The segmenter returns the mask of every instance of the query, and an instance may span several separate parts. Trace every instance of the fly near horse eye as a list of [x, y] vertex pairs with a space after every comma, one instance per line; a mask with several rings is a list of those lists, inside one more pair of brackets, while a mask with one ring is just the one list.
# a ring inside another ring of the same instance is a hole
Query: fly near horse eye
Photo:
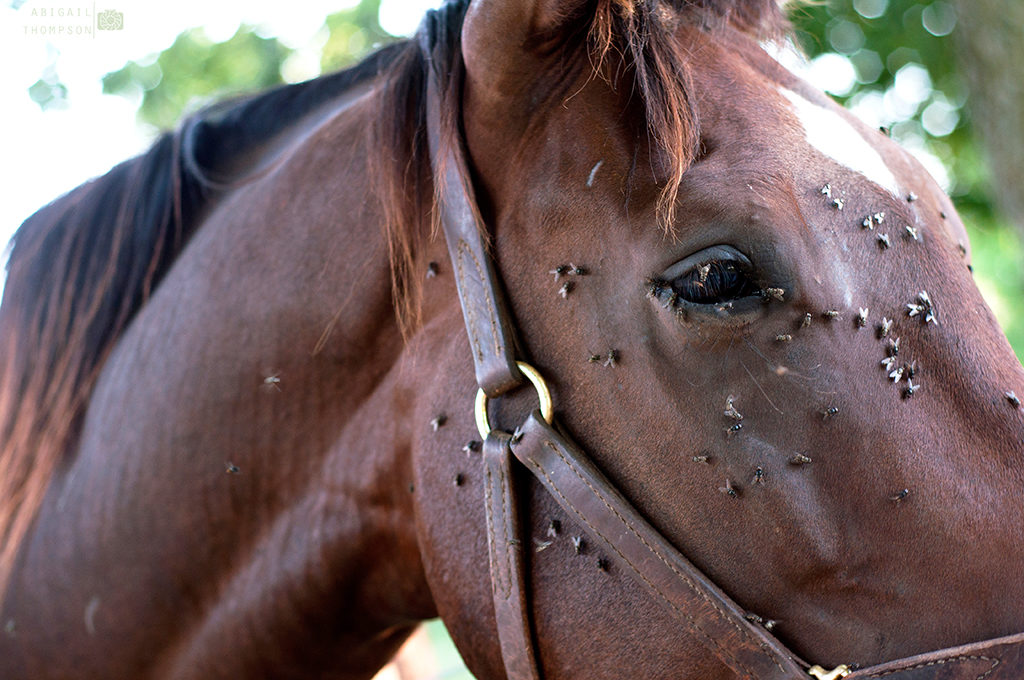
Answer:
[[566, 274], [569, 270], [569, 265], [560, 265], [552, 269], [548, 273], [553, 275], [555, 282], [558, 282], [562, 276]]
[[727, 398], [723, 415], [733, 420], [739, 421], [743, 420], [743, 416], [736, 408], [734, 402], [736, 398], [730, 394]]
[[678, 299], [695, 304], [712, 304], [730, 301], [756, 294], [758, 290], [740, 263], [730, 261], [717, 260], [704, 263], [688, 271], [670, 282], [671, 289]]
[[904, 488], [895, 494], [889, 497], [889, 500], [897, 504], [904, 500], [910, 493], [910, 491], [908, 488]]
[[585, 546], [585, 541], [582, 536], [577, 535], [572, 537], [571, 541], [573, 546], [574, 553], [578, 555], [583, 553]]
[[731, 498], [739, 498], [739, 488], [732, 483], [730, 479], [726, 478], [724, 486], [719, 487], [719, 492], [723, 493]]
[[855, 318], [855, 324], [857, 328], [862, 328], [866, 326], [869, 312], [869, 308], [859, 308], [857, 316]]

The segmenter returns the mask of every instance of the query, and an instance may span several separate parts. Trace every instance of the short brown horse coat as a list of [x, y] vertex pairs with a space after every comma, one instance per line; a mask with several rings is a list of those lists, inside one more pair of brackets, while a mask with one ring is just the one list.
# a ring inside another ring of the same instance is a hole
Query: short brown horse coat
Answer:
[[[615, 89], [580, 66], [562, 83], [537, 46], [525, 54], [516, 35], [553, 24], [555, 13], [537, 9], [531, 25], [516, 14], [527, 5], [473, 6], [464, 29], [467, 76], [463, 120], [483, 207], [526, 354], [552, 382], [561, 421], [660, 530], [741, 604], [778, 623], [778, 635], [811, 661], [865, 663], [1024, 629], [1020, 581], [1013, 566], [1023, 549], [1014, 497], [1020, 481], [1021, 420], [1001, 396], [1024, 377], [972, 284], [956, 245], [963, 235], [951, 207], [917, 165], [880, 136], [861, 129], [918, 202], [906, 204], [810, 148], [778, 85], [823, 101], [770, 60], [751, 39], [722, 24], [703, 32], [682, 21], [675, 32], [689, 61], [689, 97], [700, 113], [701, 156], [682, 177], [672, 239], [657, 228], [660, 188], [648, 178], [669, 168], [637, 133], [625, 80]], [[478, 677], [502, 677], [492, 621], [478, 461], [460, 450], [475, 434], [468, 408], [475, 381], [448, 265], [423, 284], [422, 324], [403, 345], [390, 304], [392, 271], [362, 160], [375, 157], [362, 130], [378, 114], [376, 93], [357, 90], [324, 122], [285, 147], [267, 173], [221, 197], [115, 348], [96, 387], [74, 457], [59, 469], [21, 553], [4, 602], [0, 655], [4, 677], [365, 677], [384, 661], [416, 620], [440, 612]], [[573, 548], [574, 528], [544, 493], [531, 486], [529, 536], [552, 544], [530, 555], [534, 625], [546, 677], [721, 677], [724, 670], [622, 574], [597, 569], [598, 554]], [[644, 281], [691, 253], [718, 242], [737, 246], [786, 297], [741, 320], [676, 317], [645, 297]], [[877, 365], [886, 349], [871, 331], [883, 315], [895, 319], [904, 354], [919, 359], [922, 392], [905, 401]], [[854, 218], [883, 209], [893, 223], [922, 224], [925, 240], [880, 251]], [[923, 288], [939, 309], [940, 325], [923, 325], [904, 311]], [[564, 300], [548, 270], [570, 261], [588, 268]], [[743, 432], [727, 440], [722, 408], [729, 393], [745, 416]], [[445, 263], [444, 245], [434, 240], [414, 252], [417, 277], [431, 260]], [[614, 349], [622, 356], [617, 368], [591, 363], [588, 355]], [[826, 181], [846, 198], [840, 212], [819, 191]], [[869, 307], [871, 327], [856, 330], [856, 307]], [[786, 464], [795, 451], [814, 458], [801, 469]], [[795, 336], [783, 346], [771, 342], [779, 332]], [[718, 493], [729, 479], [739, 498]], [[689, 462], [703, 452], [710, 465]]]

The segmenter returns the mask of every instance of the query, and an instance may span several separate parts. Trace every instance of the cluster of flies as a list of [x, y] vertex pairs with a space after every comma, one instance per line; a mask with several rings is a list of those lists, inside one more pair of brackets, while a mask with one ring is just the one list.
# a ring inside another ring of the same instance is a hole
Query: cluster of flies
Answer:
[[[726, 400], [722, 414], [729, 424], [725, 431], [726, 438], [731, 439], [743, 429], [744, 415], [737, 409], [735, 396], [729, 395]], [[720, 492], [731, 498], [739, 498], [741, 494], [741, 487], [730, 479], [726, 478], [723, 486], [719, 487]], [[758, 466], [753, 470], [750, 486], [765, 485], [766, 473], [763, 467]], [[811, 463], [813, 459], [803, 454], [796, 454], [789, 459], [790, 465], [801, 466]], [[700, 454], [692, 457], [693, 462], [701, 464], [710, 464], [712, 460], [710, 454]], [[829, 406], [824, 412], [826, 418], [838, 413], [838, 408]]]
[[[877, 328], [877, 336], [879, 340], [884, 341], [885, 355], [880, 364], [888, 379], [898, 386], [904, 379], [906, 383], [901, 394], [904, 399], [908, 399], [914, 396], [921, 388], [920, 383], [914, 383], [914, 379], [919, 373], [916, 360], [905, 361], [900, 357], [901, 345], [900, 338], [891, 335], [894, 321], [884, 317]], [[909, 316], [913, 317], [923, 314], [923, 318], [929, 319], [925, 323], [937, 323], [934, 307], [926, 291], [921, 291], [917, 297], [917, 301], [907, 305]], [[866, 310], [862, 310], [865, 314], [865, 326], [866, 324]]]
[[[590, 272], [584, 267], [571, 263], [567, 264], [560, 264], [547, 273], [553, 275], [555, 283], [561, 282], [563, 278], [585, 276]], [[566, 280], [561, 283], [558, 293], [563, 299], [567, 299], [576, 286], [574, 280]]]
[[[916, 362], [901, 363], [899, 357], [900, 339], [889, 337], [893, 322], [884, 316], [878, 328], [878, 339], [886, 341], [886, 355], [880, 363], [888, 378], [897, 384], [907, 380], [901, 394], [905, 400], [913, 397], [920, 388], [920, 384], [915, 384], [913, 380], [917, 372]], [[881, 231], [888, 225], [886, 213], [882, 211], [875, 211], [860, 219], [860, 226], [862, 230], [873, 233], [881, 250], [887, 250], [892, 247], [892, 240], [889, 233]], [[939, 323], [935, 307], [928, 293], [922, 289], [914, 300], [906, 305], [907, 316], [913, 318], [920, 318], [925, 325]], [[836, 210], [843, 210], [845, 204], [843, 199], [837, 195], [831, 184], [827, 183], [819, 190]], [[906, 239], [913, 242], [920, 242], [922, 238], [921, 228], [905, 224], [902, 231]], [[868, 326], [868, 308], [859, 308], [854, 321], [857, 329]], [[906, 197], [908, 204], [918, 200], [917, 195], [911, 191]], [[807, 318], [804, 325], [810, 322]]]
[[[860, 227], [864, 230], [874, 234], [876, 243], [882, 251], [890, 249], [893, 243], [889, 233], [881, 230], [888, 227], [882, 225], [887, 225], [885, 212], [879, 211], [869, 214], [860, 220]], [[842, 211], [845, 206], [845, 199], [834, 190], [830, 183], [825, 183], [820, 192], [835, 210]], [[913, 242], [920, 242], [922, 238], [921, 228], [907, 224], [901, 230], [905, 238]], [[911, 192], [905, 197], [908, 203], [914, 203], [918, 198], [915, 193]]]

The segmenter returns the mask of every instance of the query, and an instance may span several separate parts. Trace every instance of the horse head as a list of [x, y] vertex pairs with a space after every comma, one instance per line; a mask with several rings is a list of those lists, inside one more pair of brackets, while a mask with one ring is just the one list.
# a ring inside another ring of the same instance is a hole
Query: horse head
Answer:
[[[918, 161], [879, 130], [867, 127], [773, 59], [765, 41], [785, 36], [781, 15], [773, 2], [647, 3], [495, 2], [470, 5], [461, 26], [461, 123], [478, 204], [521, 341], [520, 352], [549, 380], [559, 421], [615, 485], [672, 544], [790, 648], [812, 661], [866, 664], [1020, 631], [1024, 625], [1024, 583], [1014, 568], [1024, 552], [1024, 516], [1012, 499], [1021, 483], [1024, 419], [1015, 394], [1024, 394], [1024, 373], [972, 279], [966, 232], [952, 204]], [[523, 531], [534, 632], [546, 677], [644, 676], [718, 677], [723, 671], [697, 641], [698, 633], [669, 616], [605, 554], [588, 547], [585, 530], [533, 482]], [[472, 436], [468, 407], [473, 384], [465, 336], [422, 343], [437, 355], [437, 387], [426, 391], [424, 405], [453, 415], [451, 426], [416, 441], [417, 504], [426, 574], [442, 616], [471, 668], [485, 678], [502, 674], [492, 621], [487, 560], [475, 547], [484, 543], [480, 488], [459, 448]], [[425, 335], [461, 328], [458, 309], [430, 290]], [[506, 426], [516, 425], [514, 398], [504, 412]]]

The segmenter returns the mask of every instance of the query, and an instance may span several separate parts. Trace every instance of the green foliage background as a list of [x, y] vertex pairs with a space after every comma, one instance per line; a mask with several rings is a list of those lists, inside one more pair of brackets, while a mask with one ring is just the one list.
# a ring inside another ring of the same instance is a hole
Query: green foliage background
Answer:
[[[988, 171], [972, 133], [969, 100], [956, 63], [954, 42], [956, 14], [948, 0], [829, 0], [816, 4], [801, 4], [793, 13], [797, 40], [810, 60], [830, 51], [851, 60], [858, 78], [852, 89], [835, 97], [849, 106], [873, 94], [884, 96], [893, 86], [900, 69], [915, 64], [927, 70], [933, 89], [911, 114], [891, 123], [892, 135], [899, 141], [921, 143], [944, 163], [952, 180], [951, 193], [970, 233], [977, 281], [1020, 356], [1024, 356], [1024, 315], [1017, 308], [1024, 295], [1024, 247], [1018, 234], [997, 216], [988, 186]], [[296, 51], [251, 26], [242, 26], [230, 40], [212, 43], [199, 28], [183, 32], [170, 48], [148, 59], [131, 62], [104, 77], [105, 92], [140, 98], [139, 121], [163, 130], [173, 126], [182, 114], [210, 101], [244, 91], [253, 91], [284, 82], [288, 61]], [[375, 47], [396, 39], [381, 28], [378, 18], [380, 0], [362, 0], [356, 7], [326, 16], [318, 45], [320, 70], [326, 72], [347, 66]], [[926, 109], [935, 102], [954, 110], [959, 119], [954, 129], [940, 136], [932, 135], [923, 121]], [[52, 87], [48, 85], [37, 90], [49, 97]]]

